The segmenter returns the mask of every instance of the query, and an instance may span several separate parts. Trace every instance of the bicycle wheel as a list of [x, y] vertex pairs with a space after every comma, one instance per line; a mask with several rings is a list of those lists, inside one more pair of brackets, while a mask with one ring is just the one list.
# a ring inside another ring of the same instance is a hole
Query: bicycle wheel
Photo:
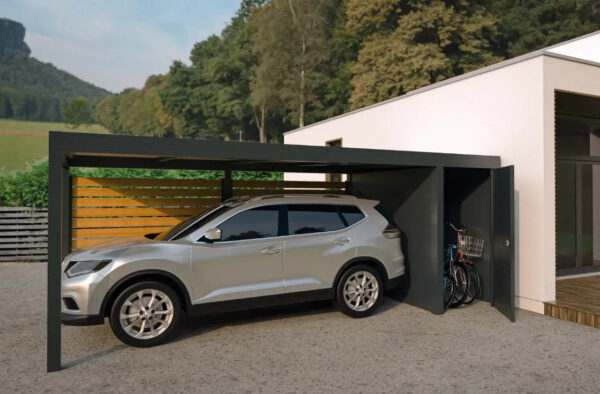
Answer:
[[477, 269], [474, 264], [468, 263], [463, 266], [465, 266], [468, 278], [468, 289], [464, 300], [463, 301], [464, 304], [469, 304], [473, 302], [480, 292], [480, 284], [481, 286], [480, 276]]
[[443, 278], [444, 304], [444, 308], [447, 308], [450, 304], [453, 298], [455, 290], [455, 287], [453, 279], [448, 275], [445, 273]]
[[464, 264], [460, 263], [453, 263], [451, 271], [452, 277], [455, 283], [455, 290], [453, 298], [450, 304], [450, 307], [456, 307], [460, 306], [463, 302], [466, 296], [468, 289], [468, 276]]

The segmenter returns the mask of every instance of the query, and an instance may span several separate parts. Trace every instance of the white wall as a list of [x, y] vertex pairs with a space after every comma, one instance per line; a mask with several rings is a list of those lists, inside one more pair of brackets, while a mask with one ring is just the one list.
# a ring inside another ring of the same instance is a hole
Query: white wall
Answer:
[[590, 35], [562, 44], [558, 45], [547, 50], [550, 52], [564, 55], [588, 60], [598, 62], [600, 63], [600, 32], [596, 32]]
[[[325, 141], [342, 137], [344, 147], [353, 147], [489, 155], [501, 156], [503, 165], [515, 165], [516, 210], [518, 214], [516, 221], [517, 306], [543, 313], [543, 301], [554, 299], [554, 287], [548, 289], [543, 272], [550, 266], [545, 259], [545, 245], [551, 244], [554, 249], [554, 228], [552, 223], [552, 239], [547, 238], [544, 214], [547, 210], [545, 194], [546, 189], [544, 173], [545, 153], [544, 139], [543, 58], [538, 57], [394, 101], [286, 134], [284, 140], [286, 144], [325, 145]], [[286, 179], [298, 179], [296, 175], [289, 174]], [[554, 260], [551, 259], [552, 269], [554, 276]]]

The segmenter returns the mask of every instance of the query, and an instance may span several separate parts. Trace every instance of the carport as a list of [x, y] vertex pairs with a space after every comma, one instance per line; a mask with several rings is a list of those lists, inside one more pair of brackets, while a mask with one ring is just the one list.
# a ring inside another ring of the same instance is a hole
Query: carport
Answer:
[[310, 173], [334, 173], [347, 174], [346, 193], [362, 197], [380, 200], [382, 210], [400, 226], [407, 267], [403, 291], [396, 295], [406, 302], [438, 314], [443, 313], [442, 275], [444, 245], [453, 241], [452, 234], [447, 232], [445, 222], [468, 224], [474, 235], [486, 239], [485, 256], [478, 262], [483, 284], [482, 299], [489, 302], [510, 319], [514, 320], [514, 207], [513, 167], [500, 168], [500, 157], [435, 153], [251, 143], [72, 133], [49, 132], [49, 176], [47, 332], [47, 368], [49, 372], [61, 369], [61, 298], [60, 294], [61, 262], [70, 251], [71, 233], [71, 200], [70, 167], [162, 168], [166, 169], [223, 170], [222, 199], [231, 196], [231, 171], [268, 171]]

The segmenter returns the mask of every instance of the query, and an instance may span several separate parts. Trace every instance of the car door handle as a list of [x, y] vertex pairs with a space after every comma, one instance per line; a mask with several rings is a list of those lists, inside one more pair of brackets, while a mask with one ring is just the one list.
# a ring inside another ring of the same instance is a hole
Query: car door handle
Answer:
[[262, 255], [263, 254], [268, 255], [274, 255], [279, 254], [282, 252], [282, 248], [280, 247], [267, 247], [261, 250]]
[[337, 245], [345, 245], [351, 242], [350, 238], [344, 237], [334, 240], [336, 241], [333, 242]]

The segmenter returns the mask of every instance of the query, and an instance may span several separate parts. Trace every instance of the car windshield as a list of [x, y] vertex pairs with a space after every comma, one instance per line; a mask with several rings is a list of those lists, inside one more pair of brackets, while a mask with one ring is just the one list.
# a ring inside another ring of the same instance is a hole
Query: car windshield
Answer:
[[236, 198], [225, 201], [224, 203], [213, 209], [208, 209], [181, 222], [172, 228], [158, 235], [153, 239], [157, 240], [172, 240], [179, 239], [185, 236], [199, 228], [208, 222], [228, 211], [231, 209], [244, 203], [247, 199]]

